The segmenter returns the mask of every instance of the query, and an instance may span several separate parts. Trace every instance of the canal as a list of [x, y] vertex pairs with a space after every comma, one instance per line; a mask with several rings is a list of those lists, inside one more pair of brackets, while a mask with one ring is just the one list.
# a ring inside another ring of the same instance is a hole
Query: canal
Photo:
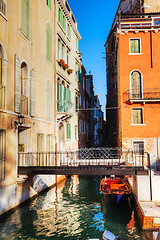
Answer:
[[24, 204], [12, 212], [8, 214], [0, 220], [0, 239], [12, 240], [13, 239], [30, 240], [47, 239], [64, 240], [62, 239], [71, 240], [85, 240], [89, 238], [97, 238], [101, 239], [104, 230], [107, 229], [122, 239], [138, 239], [151, 240], [152, 236], [151, 232], [143, 232], [139, 227], [135, 212], [133, 207], [125, 206], [118, 208], [113, 207], [103, 201], [103, 197], [99, 190], [100, 178], [98, 177], [79, 177], [74, 176], [61, 183], [56, 187], [44, 192], [30, 202]]

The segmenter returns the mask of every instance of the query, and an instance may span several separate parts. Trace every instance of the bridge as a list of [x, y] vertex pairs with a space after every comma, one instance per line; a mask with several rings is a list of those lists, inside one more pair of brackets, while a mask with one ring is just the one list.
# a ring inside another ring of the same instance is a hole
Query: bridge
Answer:
[[150, 167], [150, 155], [146, 152], [141, 153], [130, 151], [122, 151], [122, 149], [116, 148], [117, 149], [109, 148], [87, 148], [74, 151], [74, 150], [63, 152], [37, 152], [19, 153], [18, 160], [18, 175], [35, 175], [39, 174], [52, 175], [111, 175], [120, 175], [118, 176], [127, 175], [148, 175]]

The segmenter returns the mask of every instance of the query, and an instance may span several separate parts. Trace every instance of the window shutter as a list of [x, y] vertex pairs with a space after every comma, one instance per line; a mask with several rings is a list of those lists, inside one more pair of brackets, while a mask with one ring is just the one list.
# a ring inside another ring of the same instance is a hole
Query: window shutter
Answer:
[[64, 15], [63, 17], [63, 27], [66, 32], [66, 19]]
[[82, 71], [80, 67], [79, 70], [79, 83], [82, 84]]
[[66, 88], [64, 88], [64, 112], [68, 111], [66, 109]]
[[68, 101], [72, 102], [71, 101], [71, 91], [72, 90], [68, 89]]
[[71, 139], [71, 124], [69, 122], [67, 125], [67, 139]]
[[59, 111], [59, 83], [57, 83], [57, 111]]
[[140, 53], [140, 41], [141, 40], [137, 39], [135, 41], [135, 53]]
[[59, 5], [58, 7], [58, 20], [60, 23], [60, 18], [61, 14], [60, 13], [61, 11]]
[[30, 88], [30, 97], [31, 95], [30, 104], [30, 114], [33, 118], [35, 115], [35, 69], [34, 67], [31, 71], [30, 76], [31, 83]]
[[134, 53], [134, 40], [130, 40], [130, 53]]
[[71, 29], [69, 24], [67, 24], [67, 34], [70, 39], [71, 37]]
[[30, 0], [21, 0], [21, 31], [29, 40], [30, 38]]
[[50, 10], [52, 9], [51, 0], [48, 0], [48, 6]]
[[15, 55], [15, 61], [14, 59], [15, 63], [15, 89], [14, 104], [14, 109], [16, 113], [21, 113], [21, 69], [20, 60], [16, 54]]
[[59, 85], [59, 110], [61, 113], [62, 109], [62, 85]]
[[63, 27], [63, 13], [60, 9], [60, 23]]

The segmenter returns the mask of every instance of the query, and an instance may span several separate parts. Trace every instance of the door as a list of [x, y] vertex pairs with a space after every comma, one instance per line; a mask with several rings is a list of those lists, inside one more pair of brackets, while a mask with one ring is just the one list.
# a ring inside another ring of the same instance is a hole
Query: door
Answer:
[[142, 97], [142, 87], [141, 80], [141, 76], [140, 72], [136, 71], [134, 71], [133, 73], [132, 71], [131, 78], [131, 99], [141, 99]]

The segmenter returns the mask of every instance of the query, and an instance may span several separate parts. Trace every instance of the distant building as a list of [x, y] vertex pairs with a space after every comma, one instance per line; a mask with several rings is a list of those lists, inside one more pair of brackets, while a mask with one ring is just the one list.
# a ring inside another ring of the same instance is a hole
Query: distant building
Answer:
[[96, 147], [100, 147], [104, 146], [103, 139], [103, 113], [101, 109], [101, 105], [100, 102], [99, 97], [100, 96], [96, 95], [94, 97], [94, 146]]
[[78, 105], [79, 97], [79, 92], [78, 85], [79, 79], [81, 72], [81, 56], [79, 53], [79, 41], [81, 37], [77, 29], [77, 23], [73, 14], [67, 1], [62, 0], [58, 0], [56, 3], [56, 66], [56, 84], [57, 104], [56, 108], [57, 112], [56, 116], [57, 126], [57, 130], [56, 134], [57, 138], [57, 147], [58, 151], [64, 151], [68, 149], [78, 149], [78, 113], [79, 103]]
[[160, 43], [160, 1], [133, 1], [120, 1], [120, 3], [116, 15], [109, 34], [105, 45], [106, 51], [107, 86], [107, 109], [106, 113], [107, 121], [107, 128], [108, 146], [121, 146], [125, 151], [129, 149], [139, 153], [146, 151], [151, 152], [151, 164], [155, 164], [158, 161], [160, 152], [160, 128], [159, 124], [160, 118], [160, 62]]

